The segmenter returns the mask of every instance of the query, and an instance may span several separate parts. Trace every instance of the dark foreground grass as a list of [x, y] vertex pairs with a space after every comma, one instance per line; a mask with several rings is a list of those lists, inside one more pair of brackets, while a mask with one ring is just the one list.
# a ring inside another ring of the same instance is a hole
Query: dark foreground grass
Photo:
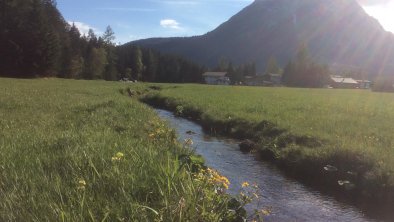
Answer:
[[[146, 106], [118, 92], [127, 87], [123, 84], [98, 81], [78, 81], [51, 79], [29, 80], [0, 79], [0, 221], [219, 221], [231, 217], [228, 208], [229, 196], [216, 193], [220, 184], [213, 185], [208, 180], [196, 179], [190, 172], [188, 162], [182, 162], [179, 157], [189, 156], [192, 151], [183, 148], [176, 140], [175, 133], [159, 120], [153, 111]], [[141, 85], [132, 85], [135, 90], [143, 89]]]
[[200, 85], [159, 85], [162, 89], [148, 95], [143, 100], [156, 105], [160, 105], [193, 117], [201, 122], [207, 129], [237, 137], [253, 139], [258, 144], [258, 149], [263, 156], [272, 159], [292, 173], [302, 177], [321, 182], [325, 186], [334, 187], [340, 190], [375, 199], [394, 201], [394, 94], [381, 93], [359, 90], [304, 89], [284, 88], [228, 87]]

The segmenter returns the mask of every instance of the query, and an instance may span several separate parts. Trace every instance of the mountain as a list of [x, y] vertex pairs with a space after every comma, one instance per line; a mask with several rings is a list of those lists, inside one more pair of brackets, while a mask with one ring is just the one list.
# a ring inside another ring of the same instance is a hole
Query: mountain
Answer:
[[376, 76], [380, 74], [394, 74], [394, 34], [385, 31], [375, 19], [369, 16], [355, 0], [256, 0], [247, 7], [211, 32], [201, 36], [178, 38], [157, 38], [135, 41], [127, 44], [134, 44], [155, 49], [163, 52], [181, 55], [196, 62], [212, 67], [216, 65], [220, 59], [227, 59], [237, 64], [255, 61], [258, 70], [263, 70], [268, 59], [273, 55], [284, 66], [295, 54], [301, 44], [307, 44], [310, 54], [318, 61], [337, 68], [356, 68], [365, 70], [371, 75]]

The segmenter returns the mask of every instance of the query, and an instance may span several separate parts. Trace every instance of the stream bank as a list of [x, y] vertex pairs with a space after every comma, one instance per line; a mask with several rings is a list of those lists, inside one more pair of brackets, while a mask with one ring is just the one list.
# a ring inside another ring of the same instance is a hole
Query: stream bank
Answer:
[[191, 138], [194, 143], [193, 147], [196, 153], [204, 157], [207, 165], [217, 170], [227, 177], [231, 182], [229, 192], [232, 195], [237, 195], [244, 181], [258, 185], [261, 197], [258, 201], [246, 206], [247, 213], [253, 213], [253, 209], [271, 208], [272, 214], [265, 218], [265, 221], [339, 221], [376, 221], [364, 215], [362, 211], [350, 205], [340, 202], [329, 196], [321, 193], [302, 184], [286, 176], [272, 164], [256, 159], [256, 156], [250, 153], [241, 153], [238, 146], [239, 140], [230, 139], [212, 136], [204, 132], [201, 126], [189, 120], [175, 116], [171, 112], [163, 110], [156, 109], [159, 116], [163, 119], [168, 121], [172, 127], [176, 129], [178, 133], [180, 141]]
[[[274, 125], [268, 122], [263, 122], [258, 125], [258, 129], [254, 126], [251, 126], [246, 122], [235, 120], [230, 124], [224, 122], [216, 121], [212, 118], [208, 117], [199, 110], [188, 107], [184, 107], [174, 102], [158, 96], [146, 96], [141, 98], [142, 101], [154, 107], [168, 110], [177, 113], [181, 116], [190, 119], [202, 126], [205, 132], [211, 135], [217, 135], [226, 136], [240, 140], [249, 139], [253, 141], [258, 145], [253, 151], [258, 159], [270, 162], [280, 169], [287, 176], [296, 179], [309, 187], [327, 195], [333, 197], [341, 202], [356, 206], [364, 212], [372, 217], [390, 221], [394, 216], [390, 208], [393, 194], [391, 189], [383, 190], [373, 184], [366, 183], [363, 176], [368, 167], [368, 163], [361, 163], [353, 162], [350, 164], [359, 166], [357, 173], [341, 170], [345, 168], [339, 164], [330, 164], [334, 161], [326, 160], [311, 160], [295, 161], [291, 159], [278, 158], [274, 150], [269, 147], [271, 141], [278, 138], [276, 135], [285, 135], [289, 137], [281, 138], [286, 141], [290, 138], [290, 143], [294, 142], [308, 146], [319, 146], [319, 143], [324, 142], [314, 138], [290, 135], [286, 134], [286, 130], [278, 128]], [[260, 138], [256, 138], [255, 130], [259, 130], [264, 136], [263, 144]], [[337, 163], [347, 161], [339, 156]], [[346, 179], [351, 178], [355, 185]]]

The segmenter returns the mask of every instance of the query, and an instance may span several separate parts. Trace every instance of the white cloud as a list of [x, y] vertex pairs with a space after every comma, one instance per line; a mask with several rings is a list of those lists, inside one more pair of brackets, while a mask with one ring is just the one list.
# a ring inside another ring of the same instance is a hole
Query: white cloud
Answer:
[[164, 19], [160, 21], [160, 25], [164, 28], [177, 29], [181, 29], [180, 25], [181, 24], [176, 21], [177, 20], [171, 19]]
[[76, 22], [68, 21], [68, 22], [70, 25], [75, 24], [75, 25], [78, 29], [80, 31], [81, 35], [87, 35], [89, 30], [90, 29], [91, 29], [96, 33], [94, 34], [98, 34], [103, 33], [98, 29], [82, 22]]

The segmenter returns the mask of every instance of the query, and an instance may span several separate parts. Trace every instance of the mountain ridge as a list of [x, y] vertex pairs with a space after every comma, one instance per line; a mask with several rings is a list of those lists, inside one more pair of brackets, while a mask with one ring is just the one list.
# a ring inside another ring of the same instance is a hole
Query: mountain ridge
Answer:
[[356, 1], [352, 0], [256, 0], [251, 4], [212, 31], [200, 36], [188, 37], [154, 38], [136, 41], [128, 43], [151, 48], [167, 53], [177, 54], [209, 67], [215, 66], [222, 57], [236, 64], [248, 62], [255, 62], [259, 71], [263, 70], [266, 62], [273, 55], [283, 67], [291, 58], [292, 59], [301, 43], [306, 43], [314, 59], [331, 66], [356, 67], [365, 70], [372, 76], [394, 73], [394, 66], [388, 63], [394, 60], [394, 35], [384, 30], [377, 20], [368, 15]]

